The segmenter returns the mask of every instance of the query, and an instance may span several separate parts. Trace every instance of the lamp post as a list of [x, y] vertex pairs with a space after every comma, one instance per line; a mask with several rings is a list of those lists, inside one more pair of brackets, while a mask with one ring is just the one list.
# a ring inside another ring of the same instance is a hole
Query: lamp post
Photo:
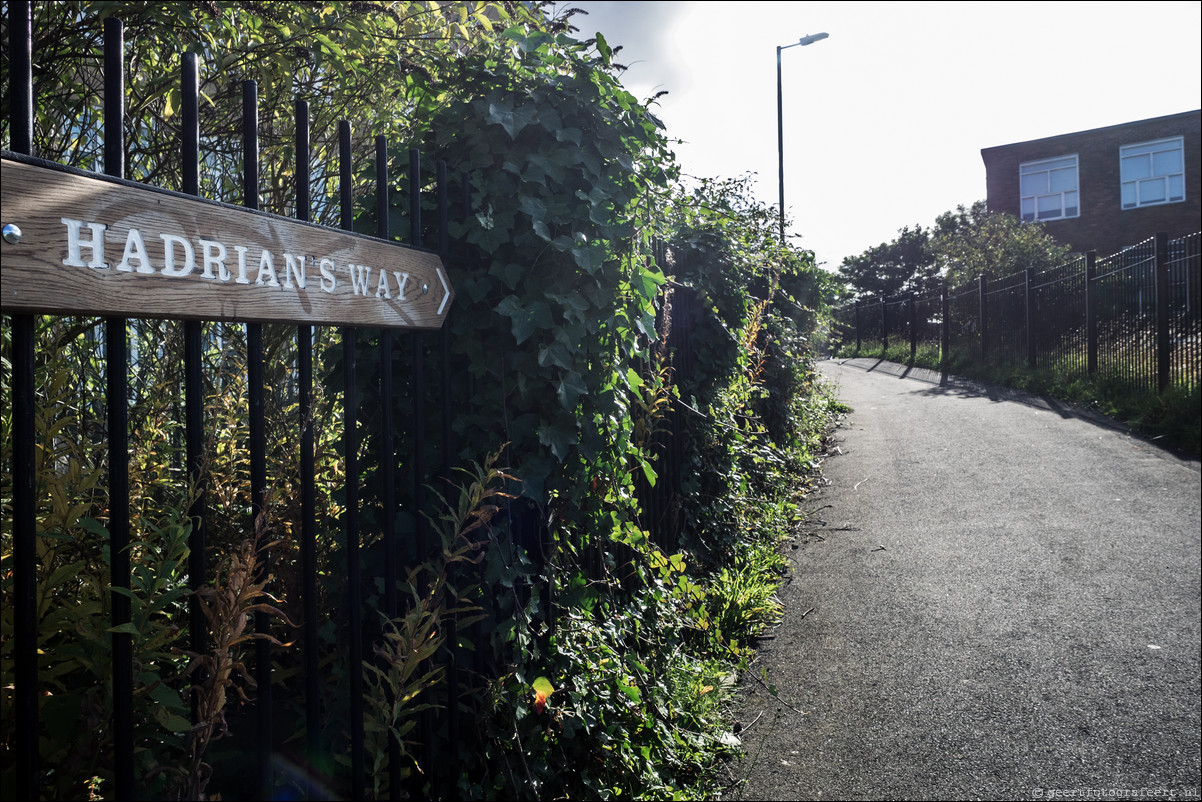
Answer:
[[783, 100], [781, 66], [781, 51], [790, 47], [808, 45], [829, 37], [828, 33], [823, 32], [803, 37], [796, 43], [784, 46], [777, 46], [776, 50], [777, 60], [777, 89], [778, 135], [779, 189], [779, 213], [780, 239], [783, 244], [785, 237], [785, 209], [783, 151]]

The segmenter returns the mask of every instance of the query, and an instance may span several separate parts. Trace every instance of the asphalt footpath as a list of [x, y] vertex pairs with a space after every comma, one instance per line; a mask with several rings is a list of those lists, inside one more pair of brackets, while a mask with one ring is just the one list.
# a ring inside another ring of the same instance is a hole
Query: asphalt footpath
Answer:
[[778, 593], [786, 613], [759, 643], [757, 658], [741, 681], [734, 728], [748, 755], [733, 765], [720, 798], [755, 800], [886, 800], [1199, 799], [1202, 690], [1200, 686], [1200, 550], [1202, 474], [1197, 461], [1181, 459], [1107, 421], [1046, 399], [876, 360], [822, 361], [818, 367], [852, 409], [833, 436], [833, 453], [823, 461], [823, 485], [808, 498], [809, 520], [787, 547], [794, 569]]

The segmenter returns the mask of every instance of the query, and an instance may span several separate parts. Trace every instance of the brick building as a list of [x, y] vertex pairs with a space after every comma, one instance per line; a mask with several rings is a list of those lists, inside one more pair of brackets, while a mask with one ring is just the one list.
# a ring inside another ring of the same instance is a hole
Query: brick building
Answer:
[[1172, 239], [1202, 230], [1202, 111], [1195, 111], [982, 149], [986, 172], [988, 208], [1043, 222], [1048, 233], [1080, 252], [1095, 250], [1103, 257], [1166, 230]]

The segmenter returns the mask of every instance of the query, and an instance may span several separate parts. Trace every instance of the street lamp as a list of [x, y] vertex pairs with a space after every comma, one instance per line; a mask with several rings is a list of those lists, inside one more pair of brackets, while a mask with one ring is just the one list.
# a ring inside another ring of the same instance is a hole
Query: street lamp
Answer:
[[828, 33], [823, 32], [802, 37], [797, 43], [784, 46], [777, 46], [777, 87], [778, 133], [779, 181], [779, 213], [780, 239], [783, 244], [785, 237], [785, 213], [783, 149], [783, 104], [781, 66], [781, 51], [790, 47], [808, 45], [829, 37]]

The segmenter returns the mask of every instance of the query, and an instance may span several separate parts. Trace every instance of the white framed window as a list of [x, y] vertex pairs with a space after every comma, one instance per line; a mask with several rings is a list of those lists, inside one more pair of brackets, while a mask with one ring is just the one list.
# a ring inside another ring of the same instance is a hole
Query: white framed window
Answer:
[[1079, 217], [1078, 156], [1074, 154], [1065, 156], [1020, 164], [1020, 205], [1021, 219], [1026, 222]]
[[1182, 136], [1159, 140], [1120, 147], [1121, 189], [1121, 204], [1124, 209], [1185, 201], [1184, 153]]

